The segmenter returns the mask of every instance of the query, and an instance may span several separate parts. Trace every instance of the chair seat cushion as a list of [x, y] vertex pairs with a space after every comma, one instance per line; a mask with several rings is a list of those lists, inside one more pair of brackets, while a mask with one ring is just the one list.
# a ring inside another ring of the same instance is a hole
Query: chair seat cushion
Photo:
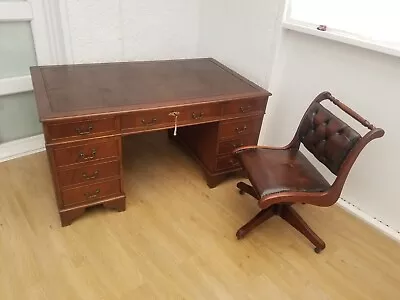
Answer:
[[325, 191], [330, 188], [330, 184], [325, 179], [318, 171], [300, 151], [296, 149], [281, 150], [277, 149], [250, 149], [238, 152], [237, 157], [248, 174], [251, 183], [261, 197], [271, 194], [285, 191], [318, 192]]

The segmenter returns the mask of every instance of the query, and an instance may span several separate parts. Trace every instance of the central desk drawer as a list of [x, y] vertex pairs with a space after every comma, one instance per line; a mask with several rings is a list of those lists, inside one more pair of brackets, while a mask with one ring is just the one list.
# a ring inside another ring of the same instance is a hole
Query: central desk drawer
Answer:
[[121, 116], [121, 127], [123, 131], [135, 130], [139, 131], [146, 130], [151, 130], [156, 128], [173, 127], [175, 123], [174, 111], [178, 113], [177, 121], [178, 125], [184, 125], [200, 123], [207, 120], [218, 119], [221, 115], [221, 105], [217, 102], [212, 104], [204, 104], [184, 106], [150, 110], [146, 111], [140, 111]]
[[64, 166], [88, 162], [96, 161], [108, 158], [117, 158], [119, 155], [119, 144], [117, 138], [109, 138], [107, 139], [103, 139], [96, 141], [92, 141], [82, 145], [65, 147], [61, 148], [58, 147], [54, 149], [54, 160], [56, 166]]
[[85, 183], [86, 184], [94, 182], [100, 180], [119, 176], [120, 172], [120, 161], [111, 161], [113, 162], [99, 163], [90, 165], [86, 165], [82, 167], [59, 171], [59, 180], [61, 187], [65, 187], [73, 185]]
[[62, 201], [65, 206], [69, 206], [82, 203], [90, 203], [114, 196], [117, 196], [121, 194], [120, 181], [118, 180], [113, 180], [95, 184], [89, 185], [81, 187], [63, 190], [62, 193]]
[[87, 138], [102, 135], [109, 133], [113, 133], [117, 130], [116, 119], [114, 118], [105, 118], [103, 119], [85, 120], [81, 121], [69, 122], [68, 123], [64, 122], [52, 124], [47, 125], [47, 139], [52, 142], [62, 139], [71, 138]]

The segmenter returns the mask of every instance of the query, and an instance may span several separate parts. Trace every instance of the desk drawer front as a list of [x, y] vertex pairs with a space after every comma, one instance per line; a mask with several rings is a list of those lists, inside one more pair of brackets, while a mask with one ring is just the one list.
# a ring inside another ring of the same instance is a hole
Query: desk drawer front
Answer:
[[261, 127], [262, 117], [256, 118], [242, 118], [237, 120], [231, 121], [226, 121], [221, 123], [219, 133], [219, 138], [222, 139], [231, 138], [235, 138], [244, 135], [256, 133], [259, 133]]
[[59, 171], [59, 180], [61, 187], [67, 187], [72, 185], [81, 184], [88, 184], [100, 180], [119, 176], [120, 172], [120, 165], [119, 161], [114, 161], [112, 162], [102, 163], [80, 167], [67, 170]]
[[219, 143], [218, 148], [218, 155], [226, 154], [230, 154], [232, 153], [234, 149], [244, 146], [252, 145], [256, 145], [258, 140], [258, 135], [257, 133], [253, 133], [253, 134], [242, 136], [238, 138], [227, 141], [226, 141]]
[[104, 134], [116, 132], [117, 128], [115, 118], [107, 118], [103, 119], [93, 120], [88, 120], [76, 122], [68, 123], [60, 123], [52, 124], [47, 126], [48, 139], [54, 142], [60, 139], [69, 138], [87, 138], [102, 135]]
[[131, 130], [133, 129], [138, 131], [149, 130], [166, 127], [173, 127], [175, 123], [175, 119], [174, 112], [178, 112], [178, 126], [181, 125], [200, 123], [207, 120], [214, 119], [218, 119], [221, 115], [221, 105], [218, 103], [215, 104], [193, 105], [183, 107], [159, 109], [137, 112], [121, 116], [121, 124], [122, 130]]
[[109, 139], [104, 139], [100, 142], [93, 142], [82, 145], [63, 148], [56, 148], [54, 151], [54, 158], [56, 166], [64, 166], [82, 163], [97, 161], [103, 159], [110, 158], [114, 158], [118, 157], [119, 153], [118, 148], [118, 140], [114, 138]]
[[239, 168], [240, 166], [239, 161], [232, 155], [226, 155], [228, 156], [224, 156], [217, 159], [217, 165], [216, 169], [219, 170], [224, 170], [228, 169]]
[[181, 116], [177, 119], [180, 121], [183, 121], [187, 123], [191, 123], [202, 122], [202, 121], [220, 117], [221, 115], [221, 106], [218, 102], [217, 104], [213, 104], [195, 105], [187, 107], [184, 111], [182, 117]]
[[166, 126], [174, 124], [175, 117], [169, 114], [175, 110], [172, 109], [159, 109], [155, 110], [145, 111], [132, 113], [125, 115], [121, 115], [121, 126], [122, 130], [130, 130], [134, 129], [138, 131], [149, 130]]
[[238, 100], [227, 102], [229, 103], [224, 103], [223, 108], [223, 115], [244, 115], [257, 112], [264, 113], [266, 108], [267, 98], [252, 98], [250, 99]]
[[113, 180], [95, 184], [89, 185], [77, 188], [67, 189], [62, 192], [62, 199], [64, 206], [69, 206], [77, 204], [85, 203], [89, 203], [98, 201], [108, 197], [117, 196], [121, 194], [120, 181], [118, 180]]

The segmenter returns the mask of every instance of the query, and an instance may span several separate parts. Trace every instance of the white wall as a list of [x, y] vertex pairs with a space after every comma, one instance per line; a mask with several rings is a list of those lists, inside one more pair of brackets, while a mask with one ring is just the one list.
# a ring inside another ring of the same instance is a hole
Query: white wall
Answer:
[[[335, 96], [358, 112], [377, 126], [381, 127], [386, 131], [386, 135], [381, 139], [375, 140], [368, 145], [359, 158], [351, 172], [342, 195], [344, 199], [348, 200], [371, 216], [378, 218], [395, 229], [400, 230], [400, 190], [398, 186], [400, 177], [397, 172], [400, 168], [400, 160], [397, 155], [400, 150], [400, 136], [398, 129], [398, 114], [400, 107], [398, 94], [400, 75], [400, 59], [395, 57], [352, 46], [291, 31], [284, 30], [277, 58], [275, 62], [270, 89], [273, 95], [269, 104], [268, 115], [265, 122], [266, 132], [263, 143], [275, 145], [287, 143], [292, 137], [302, 115], [311, 101], [320, 91], [329, 90]], [[323, 173], [328, 176], [328, 171]]]
[[63, 13], [65, 20], [64, 26], [66, 26], [65, 37], [71, 63], [142, 60], [184, 58], [195, 57], [197, 53], [199, 15], [198, 0], [148, 0], [144, 1], [140, 0], [64, 0]]
[[276, 45], [275, 41], [279, 31], [281, 12], [284, 6], [284, 1], [276, 0], [254, 0], [250, 1], [234, 0], [227, 1], [223, 0], [200, 0], [200, 11], [201, 13], [199, 35], [199, 55], [213, 57], [262, 86], [267, 88], [274, 58]]

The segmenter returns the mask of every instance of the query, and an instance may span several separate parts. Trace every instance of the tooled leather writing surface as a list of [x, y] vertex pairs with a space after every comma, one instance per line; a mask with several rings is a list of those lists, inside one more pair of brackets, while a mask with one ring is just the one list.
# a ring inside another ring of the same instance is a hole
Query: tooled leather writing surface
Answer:
[[222, 67], [212, 59], [192, 59], [190, 60], [116, 63], [81, 65], [71, 65], [39, 67], [46, 89], [47, 99], [50, 113], [61, 114], [65, 116], [74, 115], [74, 112], [93, 109], [116, 110], [129, 106], [136, 106], [136, 109], [160, 107], [169, 103], [173, 104], [197, 102], [202, 98], [206, 99], [231, 96], [244, 95], [254, 93], [265, 94], [265, 91], [249, 83]]

